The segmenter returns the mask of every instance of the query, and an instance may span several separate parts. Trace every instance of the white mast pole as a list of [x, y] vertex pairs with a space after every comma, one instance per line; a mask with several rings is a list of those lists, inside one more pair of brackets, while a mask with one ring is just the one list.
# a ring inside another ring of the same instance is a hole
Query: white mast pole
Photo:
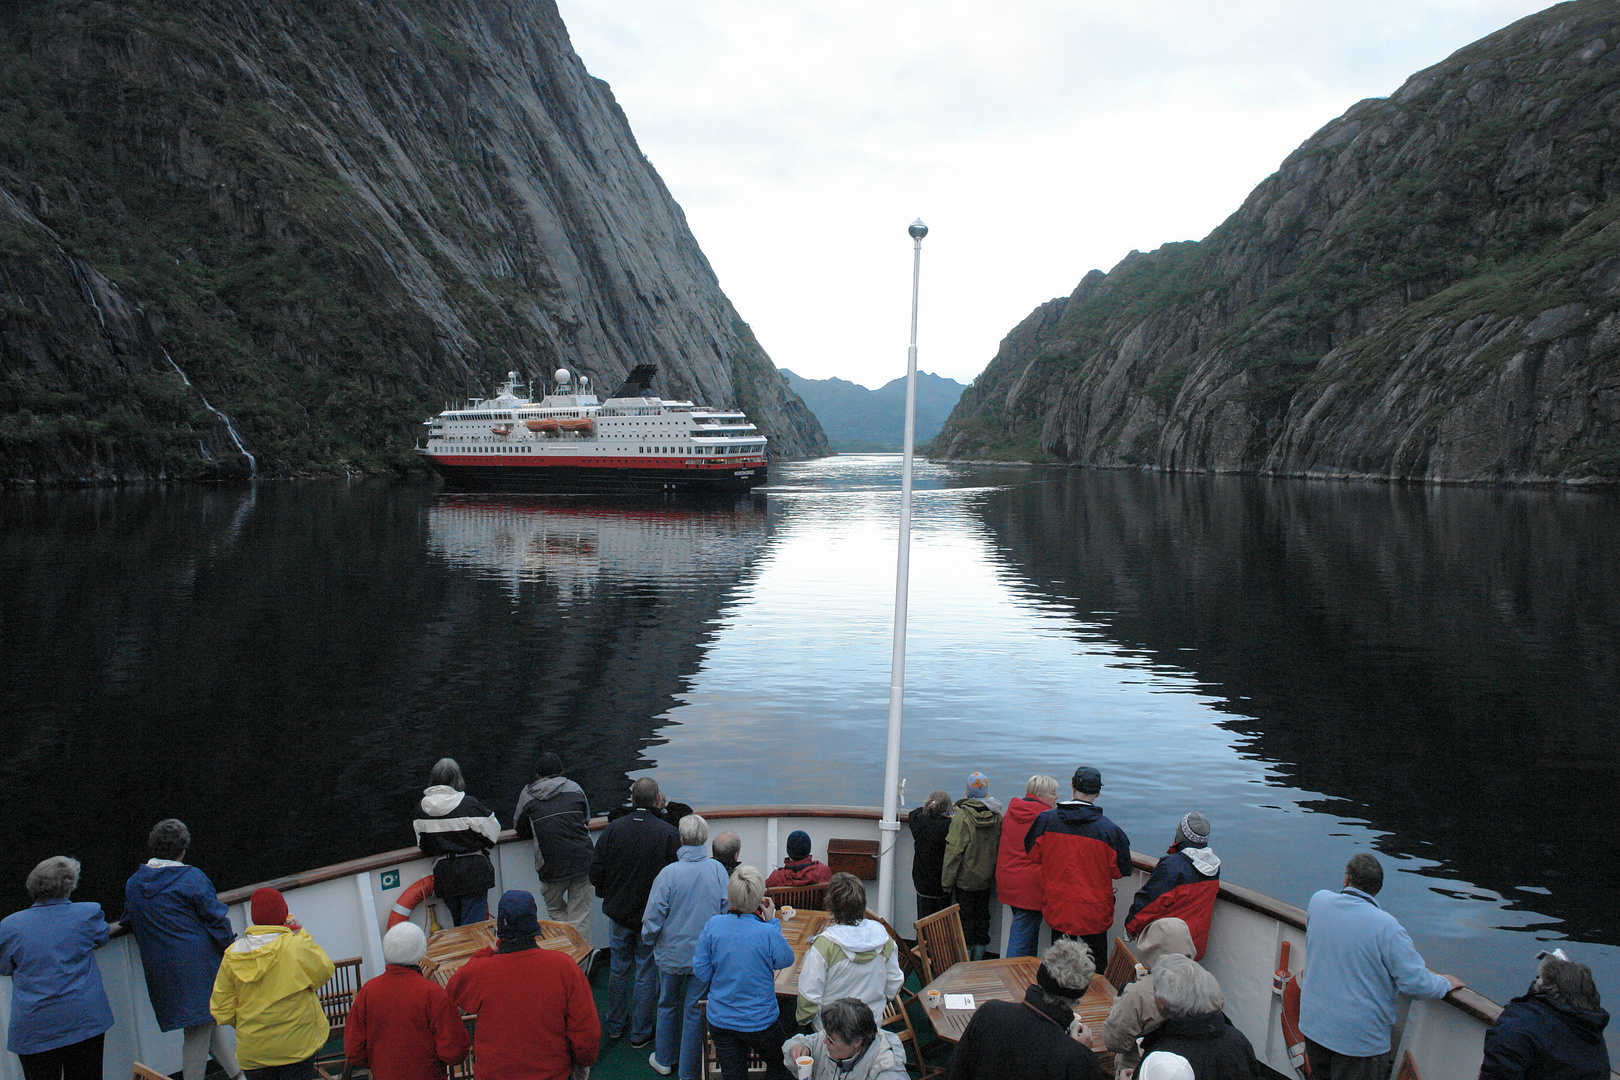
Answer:
[[915, 397], [916, 393], [918, 305], [922, 239], [927, 235], [928, 227], [918, 218], [907, 229], [914, 242], [913, 291], [905, 410], [903, 463], [892, 656], [882, 818], [879, 823], [881, 835], [877, 913], [892, 924], [894, 912], [894, 850], [900, 825], [898, 821], [900, 752], [902, 723], [909, 568], [910, 524], [912, 493]]

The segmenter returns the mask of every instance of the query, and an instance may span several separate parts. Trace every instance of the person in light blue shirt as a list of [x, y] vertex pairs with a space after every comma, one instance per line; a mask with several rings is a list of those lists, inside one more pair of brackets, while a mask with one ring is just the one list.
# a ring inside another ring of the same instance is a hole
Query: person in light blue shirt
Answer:
[[750, 1049], [764, 1058], [767, 1080], [793, 1080], [781, 1061], [780, 1048], [785, 1039], [774, 987], [775, 971], [793, 965], [794, 956], [775, 917], [774, 903], [765, 895], [764, 877], [757, 868], [745, 865], [735, 870], [728, 884], [729, 912], [709, 918], [698, 938], [693, 957], [693, 971], [698, 979], [710, 983], [707, 1017], [724, 1080], [746, 1080]]
[[114, 1021], [93, 951], [109, 939], [109, 927], [99, 904], [70, 902], [68, 898], [79, 883], [79, 861], [58, 855], [38, 863], [25, 882], [34, 905], [0, 920], [0, 974], [13, 977], [8, 1049], [19, 1056], [26, 1080], [101, 1080], [104, 1036]]
[[1308, 903], [1305, 965], [1301, 976], [1300, 1029], [1304, 1035], [1313, 1080], [1388, 1080], [1393, 1064], [1392, 1036], [1399, 994], [1435, 1000], [1464, 985], [1457, 978], [1429, 971], [1406, 931], [1393, 916], [1380, 909], [1375, 899], [1383, 884], [1383, 868], [1372, 854], [1358, 853], [1348, 862], [1342, 891], [1318, 890]]
[[653, 958], [660, 972], [655, 1047], [648, 1062], [659, 1075], [669, 1075], [678, 1061], [680, 1080], [699, 1080], [702, 1028], [702, 1000], [708, 988], [693, 972], [693, 956], [699, 936], [708, 920], [728, 910], [728, 873], [707, 851], [708, 825], [703, 817], [693, 814], [680, 818], [677, 861], [664, 867], [654, 880], [643, 918], [641, 940], [652, 944]]

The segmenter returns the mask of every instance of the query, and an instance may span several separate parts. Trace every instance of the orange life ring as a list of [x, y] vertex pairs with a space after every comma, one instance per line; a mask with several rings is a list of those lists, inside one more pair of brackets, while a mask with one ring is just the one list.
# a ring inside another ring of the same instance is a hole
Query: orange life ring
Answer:
[[1312, 1075], [1306, 1054], [1305, 1039], [1299, 1028], [1300, 988], [1297, 975], [1289, 970], [1290, 942], [1285, 940], [1281, 944], [1278, 968], [1274, 975], [1274, 990], [1282, 1000], [1281, 1019], [1285, 1044], [1292, 1066], [1308, 1079]]
[[404, 890], [394, 904], [385, 929], [389, 929], [409, 919], [415, 907], [425, 899], [433, 894], [434, 884], [434, 877], [430, 874], [419, 879]]

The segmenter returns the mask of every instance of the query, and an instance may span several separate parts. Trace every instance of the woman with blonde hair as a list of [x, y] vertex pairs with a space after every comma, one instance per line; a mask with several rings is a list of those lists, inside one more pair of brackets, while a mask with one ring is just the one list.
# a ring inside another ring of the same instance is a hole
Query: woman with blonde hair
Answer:
[[791, 966], [795, 959], [780, 927], [772, 900], [765, 896], [765, 878], [756, 867], [742, 865], [732, 874], [727, 889], [730, 911], [709, 918], [699, 935], [692, 960], [694, 976], [709, 984], [707, 1018], [724, 1080], [746, 1080], [750, 1049], [764, 1058], [768, 1080], [793, 1080], [780, 1059], [780, 1048], [785, 1039], [775, 992], [775, 971]]
[[1042, 888], [1039, 867], [1024, 849], [1025, 836], [1036, 817], [1057, 804], [1058, 781], [1052, 776], [1034, 775], [1027, 780], [1025, 796], [1011, 800], [1002, 823], [996, 866], [996, 888], [998, 901], [1014, 909], [1006, 954], [1009, 958], [1036, 955], [1042, 920]]

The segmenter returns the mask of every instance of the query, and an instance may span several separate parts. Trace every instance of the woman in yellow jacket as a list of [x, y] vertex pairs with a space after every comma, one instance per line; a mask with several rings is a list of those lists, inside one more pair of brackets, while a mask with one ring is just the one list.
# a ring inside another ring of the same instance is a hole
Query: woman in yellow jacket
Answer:
[[314, 1056], [328, 1039], [329, 1027], [317, 993], [333, 974], [334, 964], [305, 930], [290, 918], [285, 900], [276, 889], [262, 888], [253, 893], [250, 910], [253, 925], [223, 955], [209, 1006], [216, 1023], [237, 1028], [237, 1058], [249, 1080], [314, 1080]]

